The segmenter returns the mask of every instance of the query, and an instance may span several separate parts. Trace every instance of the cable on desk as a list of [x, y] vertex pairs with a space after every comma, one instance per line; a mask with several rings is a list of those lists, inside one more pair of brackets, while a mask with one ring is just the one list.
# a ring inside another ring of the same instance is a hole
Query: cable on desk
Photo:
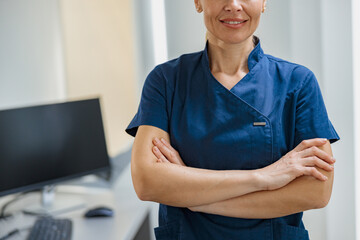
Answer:
[[1, 209], [0, 214], [0, 219], [4, 219], [9, 217], [13, 215], [11, 214], [6, 215], [5, 212], [6, 208], [11, 204], [15, 202], [23, 197], [28, 194], [34, 192], [39, 191], [37, 190], [33, 190], [31, 191], [23, 192], [19, 194], [15, 197], [4, 204]]
[[11, 231], [4, 236], [0, 238], [0, 240], [5, 240], [16, 234], [20, 232], [20, 230], [19, 229], [15, 229]]
[[22, 213], [25, 215], [27, 215], [39, 217], [58, 217], [56, 216], [64, 214], [80, 209], [84, 208], [87, 206], [84, 204], [80, 204], [82, 205], [71, 207], [70, 207], [63, 209], [51, 212], [52, 213], [38, 213], [26, 210], [22, 210]]
[[17, 234], [21, 232], [22, 231], [28, 230], [32, 227], [26, 227], [28, 228], [17, 229], [17, 228], [11, 231], [4, 236], [0, 237], [0, 240], [5, 240], [11, 237], [12, 236]]

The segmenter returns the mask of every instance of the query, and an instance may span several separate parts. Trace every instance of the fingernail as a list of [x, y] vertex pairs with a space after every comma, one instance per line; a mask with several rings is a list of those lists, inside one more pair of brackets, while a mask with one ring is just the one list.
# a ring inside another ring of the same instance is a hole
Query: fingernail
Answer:
[[332, 156], [332, 160], [335, 164], [336, 160], [334, 157], [333, 158]]
[[161, 140], [164, 144], [165, 142], [165, 141], [162, 137]]
[[157, 138], [153, 139], [155, 140], [155, 143], [159, 143], [159, 139]]
[[324, 180], [328, 180], [328, 179], [325, 175], [324, 178], [323, 176]]
[[159, 150], [155, 145], [154, 149], [155, 151], [159, 151]]
[[325, 143], [327, 140], [326, 138], [322, 138], [322, 140], [321, 141]]

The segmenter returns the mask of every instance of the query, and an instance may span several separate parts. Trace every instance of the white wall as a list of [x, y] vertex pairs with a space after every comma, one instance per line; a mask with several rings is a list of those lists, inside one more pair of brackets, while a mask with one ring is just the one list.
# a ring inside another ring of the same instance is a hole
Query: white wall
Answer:
[[0, 0], [0, 7], [0, 109], [8, 108], [41, 103], [52, 101], [61, 100], [65, 98], [65, 87], [63, 61], [58, 6], [57, 0]]
[[144, 82], [146, 78], [150, 71], [154, 68], [155, 62], [153, 44], [152, 21], [151, 4], [151, 0], [133, 0], [133, 18], [135, 29], [135, 39], [136, 49], [135, 47], [136, 61], [137, 77], [139, 85], [139, 90], [138, 94], [140, 97], [141, 90]]
[[323, 81], [322, 56], [322, 40], [323, 40], [321, 32], [322, 27], [321, 16], [321, 2], [316, 0], [304, 0], [300, 1], [294, 0], [290, 0], [290, 19], [291, 27], [289, 32], [290, 38], [292, 55], [290, 58], [291, 60], [302, 64], [310, 68], [315, 74], [321, 85]]
[[341, 1], [333, 0], [321, 0], [322, 16], [322, 44], [323, 54], [322, 58], [324, 78], [324, 94], [327, 105], [328, 112], [341, 138], [339, 143], [334, 144], [333, 149], [334, 154], [337, 159], [332, 199], [327, 208], [327, 240], [347, 239], [351, 240], [355, 238], [355, 182], [354, 129], [353, 86], [352, 41], [352, 19], [351, 0], [345, 0]]
[[360, 67], [359, 69], [360, 63], [360, 2], [357, 0], [352, 0], [352, 24], [353, 36], [352, 40], [353, 48], [353, 70], [354, 78], [353, 82], [354, 88], [353, 92], [354, 96], [354, 135], [355, 137], [354, 141], [355, 151], [355, 176], [356, 180], [355, 184], [356, 204], [356, 224], [355, 226], [357, 230], [356, 234], [357, 240], [360, 240], [360, 178], [359, 174], [356, 174], [360, 172], [360, 127], [358, 123], [360, 122]]
[[267, 8], [261, 18], [260, 24], [255, 34], [260, 37], [262, 47], [265, 53], [269, 54], [285, 59], [289, 60], [292, 56], [291, 39], [291, 22], [290, 1], [278, 0], [272, 0], [268, 1]]
[[165, 0], [165, 12], [167, 28], [168, 51], [168, 55], [169, 59], [176, 58], [183, 54], [193, 52], [200, 51], [204, 49], [205, 45], [205, 40], [206, 30], [204, 26], [202, 18], [202, 14], [197, 13], [195, 7], [193, 0], [179, 1], [171, 1]]

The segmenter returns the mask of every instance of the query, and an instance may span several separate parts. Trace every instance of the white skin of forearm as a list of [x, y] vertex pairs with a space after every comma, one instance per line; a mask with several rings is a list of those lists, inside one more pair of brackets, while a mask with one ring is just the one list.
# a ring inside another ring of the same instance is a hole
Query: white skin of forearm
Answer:
[[[154, 127], [146, 126], [140, 126], [134, 143], [132, 165], [132, 172], [135, 189], [139, 196], [143, 200], [154, 201], [173, 206], [186, 207], [199, 206], [231, 199], [249, 193], [266, 189], [277, 189], [287, 184], [297, 177], [304, 175], [309, 175], [314, 176], [324, 182], [323, 175], [312, 166], [317, 166], [321, 168], [328, 168], [327, 171], [331, 171], [329, 165], [326, 161], [330, 162], [332, 158], [325, 153], [314, 151], [315, 147], [311, 148], [310, 146], [323, 145], [323, 141], [319, 139], [305, 142], [301, 147], [297, 147], [296, 152], [289, 157], [279, 161], [271, 167], [252, 171], [217, 171], [191, 168], [184, 166], [179, 154], [167, 143], [168, 137], [167, 133]], [[152, 141], [155, 136], [165, 139], [164, 143]], [[149, 158], [149, 151], [153, 156]], [[275, 179], [275, 181], [268, 181], [271, 179]], [[154, 144], [158, 148], [157, 152]]]
[[[334, 171], [329, 172], [319, 169], [328, 179], [327, 181], [320, 181], [310, 176], [303, 176], [296, 179], [280, 189], [269, 191], [261, 191], [243, 196], [219, 202], [207, 205], [190, 208], [191, 210], [196, 211], [203, 212], [231, 217], [246, 218], [259, 218], [263, 219], [280, 217], [307, 210], [325, 207], [330, 199], [333, 183]], [[318, 147], [332, 156], [332, 154], [330, 143], [328, 142], [324, 146]]]
[[133, 147], [131, 166], [133, 182], [136, 192], [141, 200], [152, 201], [179, 207], [187, 207], [207, 204], [225, 200], [263, 189], [258, 182], [255, 171], [214, 171], [210, 170], [193, 168], [178, 164], [163, 164], [159, 162], [152, 152], [153, 145], [152, 140], [154, 136], [169, 139], [167, 133], [157, 128], [149, 126], [140, 126], [136, 135]]

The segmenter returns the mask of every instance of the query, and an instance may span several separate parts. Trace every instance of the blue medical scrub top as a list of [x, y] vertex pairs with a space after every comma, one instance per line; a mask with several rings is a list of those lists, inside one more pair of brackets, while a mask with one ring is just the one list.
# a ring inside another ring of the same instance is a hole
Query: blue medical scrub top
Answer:
[[[248, 57], [249, 73], [229, 90], [216, 80], [210, 71], [207, 50], [195, 53], [183, 55], [176, 59], [157, 66], [148, 76], [145, 82], [138, 111], [126, 130], [128, 134], [135, 136], [139, 125], [155, 126], [169, 133], [172, 146], [179, 152], [185, 164], [192, 167], [217, 170], [248, 170], [262, 168], [275, 162], [305, 139], [316, 138], [328, 138], [332, 144], [339, 138], [328, 117], [318, 83], [313, 73], [305, 67], [264, 54], [259, 41]], [[182, 239], [186, 240], [205, 239], [285, 240], [310, 239], [302, 221], [302, 212], [283, 217], [271, 219], [242, 219], [191, 211], [187, 209], [159, 204], [159, 227], [155, 228], [156, 239]]]

